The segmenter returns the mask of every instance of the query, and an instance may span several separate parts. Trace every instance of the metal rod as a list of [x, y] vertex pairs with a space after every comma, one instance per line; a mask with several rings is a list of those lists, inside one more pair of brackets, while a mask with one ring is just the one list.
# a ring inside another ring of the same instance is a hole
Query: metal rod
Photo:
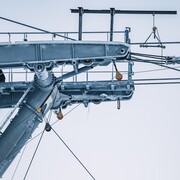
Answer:
[[180, 78], [153, 78], [149, 79], [133, 79], [134, 82], [139, 81], [174, 81], [177, 80], [175, 81], [179, 80], [180, 82]]
[[82, 7], [78, 7], [79, 9], [79, 26], [78, 39], [79, 40], [81, 41], [82, 39], [82, 27], [83, 13], [83, 8]]
[[94, 64], [91, 66], [85, 66], [81, 68], [79, 68], [77, 73], [74, 71], [69, 72], [65, 74], [60, 77], [57, 78], [55, 84], [59, 83], [60, 82], [65, 79], [67, 79], [71, 77], [76, 76], [76, 75], [87, 71], [94, 68], [94, 67], [98, 65], [99, 64]]
[[[148, 10], [115, 10], [115, 13], [118, 14], [154, 14], [165, 15], [169, 14], [167, 15], [176, 15], [177, 13], [177, 11], [164, 11]], [[110, 14], [111, 12], [111, 10], [94, 10], [84, 9], [83, 12], [86, 13], [101, 14]], [[71, 9], [71, 13], [79, 13], [79, 9]]]
[[180, 84], [180, 82], [176, 81], [178, 82], [147, 82], [139, 83], [135, 83], [133, 84], [137, 86], [138, 85], [146, 85], [144, 86], [149, 85], [168, 85], [173, 84], [171, 85], [176, 84]]
[[[33, 34], [31, 35], [36, 34], [48, 34], [45, 32], [0, 32], [1, 35], [15, 35], [13, 34], [17, 35], [22, 34], [22, 35], [25, 34], [29, 35]], [[53, 35], [57, 33], [58, 34], [76, 34], [79, 32], [73, 31], [66, 31], [68, 32], [60, 31], [62, 32], [58, 31], [53, 31], [51, 32]], [[108, 31], [84, 31], [83, 34], [89, 34], [93, 33], [102, 34], [106, 34], [110, 32]], [[124, 31], [114, 31], [114, 33], [124, 33]]]
[[130, 43], [130, 41], [129, 34], [131, 30], [130, 27], [126, 27], [125, 30], [125, 34], [124, 32], [125, 38], [125, 43], [131, 44]]
[[[180, 41], [169, 41], [167, 42], [165, 41], [160, 43], [165, 44], [180, 44]], [[133, 43], [133, 42], [129, 44], [134, 45], [140, 45], [144, 43], [142, 42], [137, 42]], [[149, 44], [159, 44], [159, 42], [147, 42], [146, 44], [148, 45]]]
[[114, 18], [115, 12], [115, 8], [110, 8], [111, 19], [110, 20], [110, 41], [113, 41], [113, 37], [114, 23]]

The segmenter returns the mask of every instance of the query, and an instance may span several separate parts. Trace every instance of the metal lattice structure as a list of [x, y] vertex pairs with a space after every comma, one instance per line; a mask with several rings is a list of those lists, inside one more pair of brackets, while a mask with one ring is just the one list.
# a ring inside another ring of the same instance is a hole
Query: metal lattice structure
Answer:
[[[18, 33], [24, 37], [24, 41], [11, 43], [11, 36], [17, 33], [1, 33], [1, 35], [8, 35], [10, 41], [5, 43], [0, 43], [0, 68], [3, 69], [6, 78], [6, 82], [0, 82], [0, 108], [19, 108], [19, 111], [13, 119], [10, 118], [14, 111], [7, 118], [1, 125], [0, 150], [0, 176], [2, 176], [13, 160], [30, 137], [34, 131], [41, 122], [49, 110], [57, 110], [57, 117], [61, 118], [61, 109], [65, 108], [73, 104], [82, 103], [87, 107], [89, 103], [93, 103], [97, 104], [108, 101], [115, 101], [119, 102], [124, 100], [128, 100], [133, 96], [134, 90], [134, 82], [132, 78], [133, 74], [133, 62], [130, 49], [130, 40], [129, 36], [130, 28], [127, 28], [123, 31], [125, 42], [113, 42], [113, 29], [114, 15], [124, 13], [154, 14], [171, 14], [168, 11], [163, 12], [157, 11], [119, 11], [112, 8], [107, 11], [92, 11], [81, 8], [71, 11], [75, 13], [79, 13], [79, 26], [78, 39], [81, 41], [74, 41], [74, 39], [67, 37], [71, 40], [61, 41], [53, 39], [60, 34], [56, 32], [43, 31], [43, 33], [52, 35], [52, 41], [27, 41], [28, 32]], [[111, 17], [110, 37], [110, 41], [105, 41], [101, 42], [97, 41], [82, 41], [82, 15], [85, 13], [109, 13]], [[94, 69], [98, 68], [98, 73], [104, 73], [98, 81]], [[108, 71], [99, 70], [99, 68], [109, 67], [112, 68]], [[76, 76], [85, 74], [84, 80]], [[34, 76], [31, 80], [27, 79], [29, 74]], [[96, 79], [89, 79], [90, 74]], [[66, 72], [61, 70], [67, 66]], [[107, 74], [112, 77], [106, 79]], [[23, 75], [26, 80], [21, 80]], [[17, 72], [17, 78], [13, 77]], [[177, 14], [173, 10], [172, 14]], [[173, 59], [168, 59], [170, 63]], [[71, 33], [64, 32], [66, 35]], [[14, 71], [18, 68], [18, 72]], [[119, 72], [119, 67], [122, 72]], [[19, 25], [25, 25], [21, 23]], [[61, 38], [65, 36], [60, 36]], [[119, 66], [117, 67], [117, 62]]]

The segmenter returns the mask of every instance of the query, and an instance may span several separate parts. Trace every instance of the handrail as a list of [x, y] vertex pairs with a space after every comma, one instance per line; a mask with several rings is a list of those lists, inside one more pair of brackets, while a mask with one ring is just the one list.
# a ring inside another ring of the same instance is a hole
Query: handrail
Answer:
[[[50, 34], [50, 33], [40, 32], [17, 32], [13, 31], [15, 32], [0, 32], [0, 34], [8, 34], [6, 35], [13, 34], [18, 34], [16, 35], [20, 34], [24, 35], [25, 34]], [[68, 32], [62, 31], [55, 31], [51, 32], [52, 33], [63, 34], [65, 33], [70, 34], [78, 34], [78, 32], [74, 31], [66, 31]], [[111, 33], [108, 31], [85, 31], [82, 33], [92, 34], [90, 33], [94, 34], [103, 33], [101, 34], [106, 33]], [[114, 31], [114, 33], [123, 33], [126, 31]]]

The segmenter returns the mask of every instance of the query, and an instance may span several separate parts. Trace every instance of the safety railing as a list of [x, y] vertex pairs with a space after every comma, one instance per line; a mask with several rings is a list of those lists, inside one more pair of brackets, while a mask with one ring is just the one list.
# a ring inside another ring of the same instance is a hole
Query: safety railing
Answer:
[[[53, 32], [49, 33], [41, 32], [0, 32], [0, 43], [12, 43], [18, 41], [42, 41], [47, 40], [51, 41], [62, 40], [67, 40], [70, 36], [70, 38], [77, 39], [78, 36], [78, 32]], [[98, 69], [100, 70], [95, 71], [91, 70], [87, 72], [83, 73], [79, 75], [76, 75], [69, 79], [70, 81], [77, 82], [78, 80], [87, 81], [94, 79], [91, 77], [97, 77], [97, 73], [100, 76], [101, 80], [105, 77], [110, 80], [113, 80], [116, 72], [114, 68], [113, 64], [112, 64], [107, 67], [103, 66], [103, 70]], [[33, 75], [34, 73], [26, 69], [3, 69], [6, 78], [6, 82], [23, 81], [33, 81]], [[110, 39], [110, 32], [108, 31], [86, 31], [88, 32], [83, 32], [83, 40], [86, 41], [92, 40], [97, 41], [109, 41]], [[127, 28], [123, 31], [114, 31], [114, 40], [117, 41], [125, 42], [129, 42], [129, 34], [130, 30], [131, 29]], [[72, 69], [68, 67], [64, 67], [63, 64], [59, 69], [55, 68], [54, 72], [56, 76], [60, 76], [70, 71], [72, 71]], [[120, 68], [123, 75], [124, 76], [128, 75], [128, 68], [127, 65], [124, 69]], [[60, 34], [61, 35], [65, 37], [57, 37], [56, 34]], [[120, 63], [123, 64], [125, 63]]]

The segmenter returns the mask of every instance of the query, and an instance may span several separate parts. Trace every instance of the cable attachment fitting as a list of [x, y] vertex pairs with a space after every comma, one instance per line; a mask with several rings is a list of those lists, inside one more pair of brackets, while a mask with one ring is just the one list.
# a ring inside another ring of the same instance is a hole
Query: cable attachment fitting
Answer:
[[49, 132], [50, 132], [52, 128], [50, 124], [48, 123], [46, 123], [45, 128], [46, 131]]
[[153, 35], [154, 35], [154, 39], [156, 39], [156, 35], [157, 27], [155, 25], [152, 29]]
[[[153, 24], [152, 31], [148, 37], [143, 44], [142, 44], [139, 46], [144, 48], [153, 47], [165, 49], [167, 47], [163, 45], [160, 39], [160, 35], [159, 34], [158, 29], [155, 25], [155, 14], [153, 14]], [[153, 42], [155, 43], [148, 43], [148, 41], [153, 34], [153, 38], [157, 40], [157, 43]]]
[[122, 80], [123, 76], [118, 70], [116, 64], [114, 60], [112, 61], [114, 66], [114, 67], [116, 71], [116, 78], [118, 81]]
[[62, 120], [64, 116], [63, 115], [63, 114], [60, 107], [59, 110], [55, 112], [58, 120]]
[[165, 57], [166, 61], [166, 65], [172, 64], [172, 65], [176, 64], [180, 64], [180, 57], [171, 56], [167, 56]]
[[34, 81], [37, 87], [38, 86], [40, 89], [45, 90], [52, 89], [52, 87], [55, 81], [55, 77], [53, 73], [52, 72], [47, 70], [46, 65], [43, 63], [36, 63], [38, 64], [34, 64], [34, 70], [35, 72]]

